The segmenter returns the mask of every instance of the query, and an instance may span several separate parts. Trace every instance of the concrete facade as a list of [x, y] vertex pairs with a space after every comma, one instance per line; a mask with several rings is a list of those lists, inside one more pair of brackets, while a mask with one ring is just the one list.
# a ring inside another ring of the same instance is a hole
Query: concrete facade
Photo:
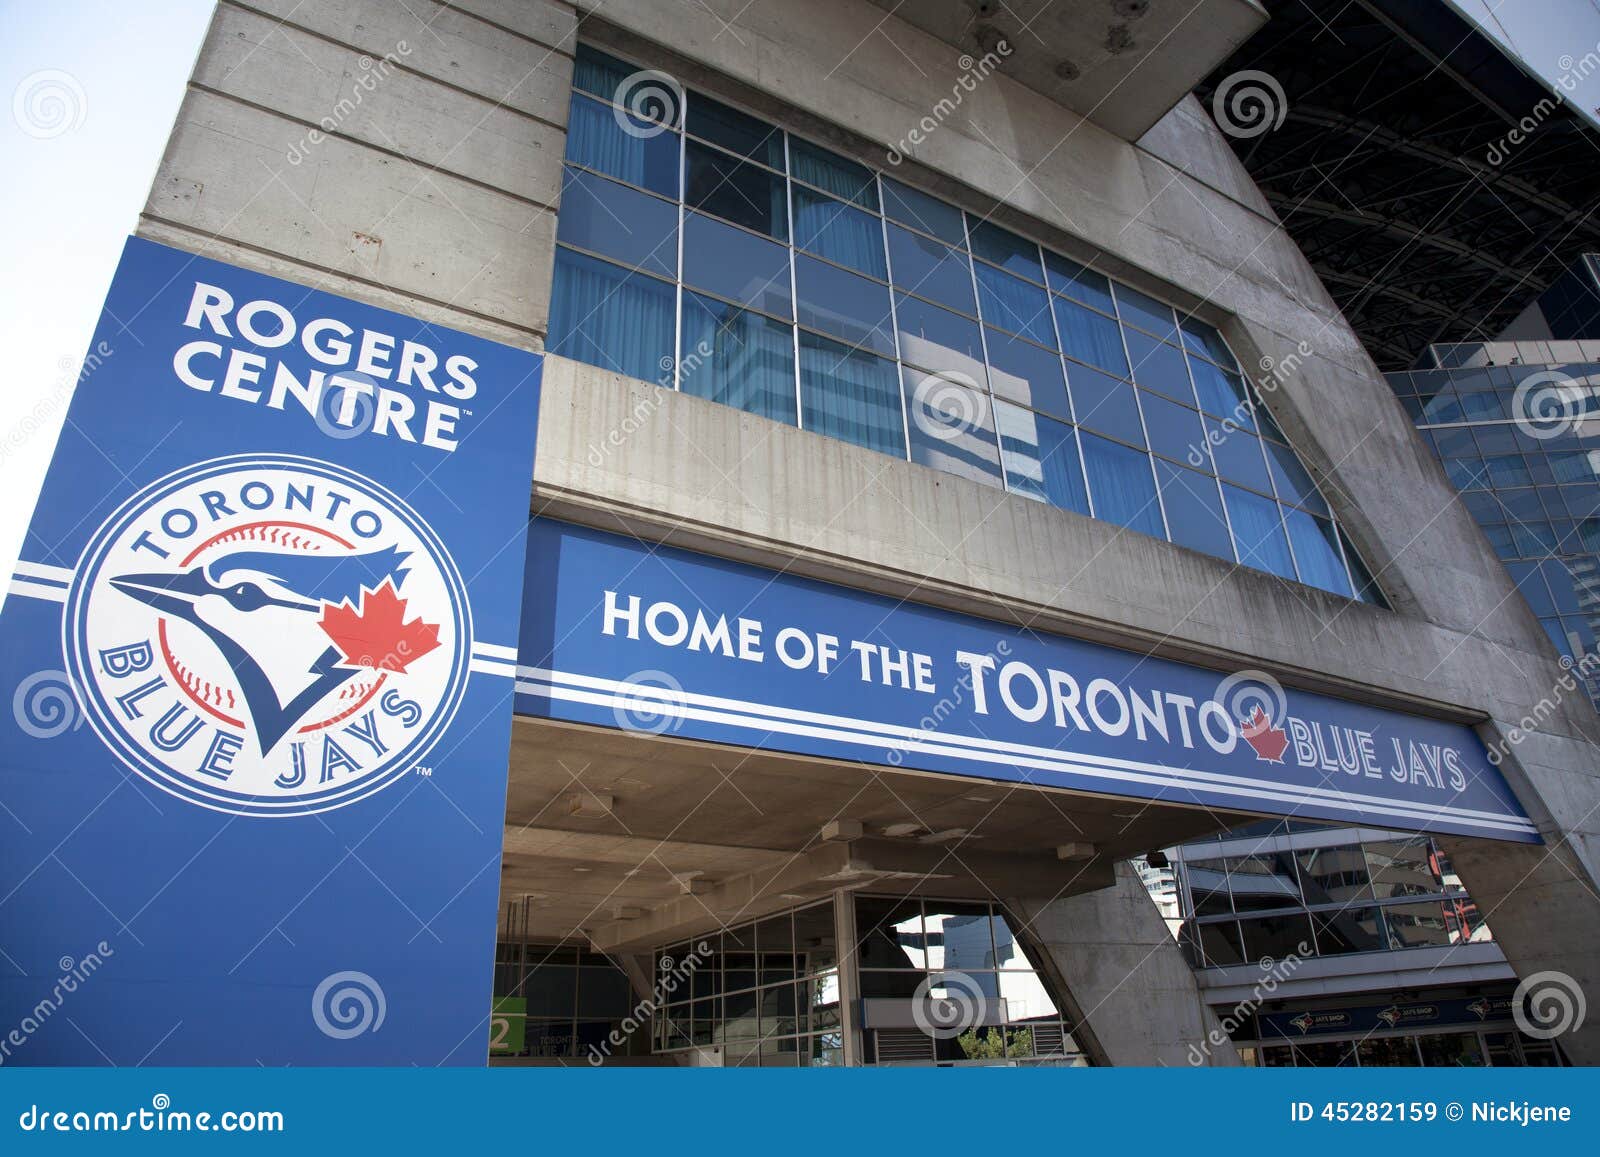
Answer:
[[[1158, 292], [1220, 328], [1245, 365], [1279, 370], [1267, 402], [1382, 583], [1394, 611], [1354, 603], [944, 474], [559, 358], [547, 362], [533, 493], [533, 510], [861, 587], [1228, 670], [1263, 668], [1288, 684], [1481, 725], [1491, 744], [1533, 711], [1561, 675], [1545, 637], [1369, 359], [1196, 102], [1185, 99], [1140, 144], [1122, 139], [1002, 74], [971, 93], [899, 167], [904, 178], [1069, 255], [1089, 257], [1136, 286]], [[874, 165], [946, 94], [965, 46], [902, 23], [864, 0], [819, 0], [801, 8], [772, 1], [623, 0], [573, 7], [534, 0], [224, 2], [220, 5], [137, 231], [156, 240], [523, 347], [541, 348], [546, 326], [567, 99], [576, 37], [649, 62], [689, 85], [763, 113]], [[1563, 704], [1510, 751], [1503, 770], [1547, 841], [1544, 848], [1455, 840], [1449, 849], [1519, 974], [1558, 968], [1594, 992], [1600, 955], [1600, 726], [1584, 704]], [[1122, 878], [1114, 892], [1064, 899], [1012, 897], [1034, 916], [1069, 987], [1077, 976], [1115, 1010], [1135, 983], [1147, 1028], [1117, 1040], [1125, 1015], [1090, 1017], [1111, 1060], [1172, 1063], [1211, 1026], [1181, 958]], [[1563, 1042], [1573, 1060], [1600, 1064], [1600, 1026]], [[1119, 990], [1109, 962], [1143, 949], [1156, 957]], [[614, 454], [594, 454], [616, 432], [637, 428]]]

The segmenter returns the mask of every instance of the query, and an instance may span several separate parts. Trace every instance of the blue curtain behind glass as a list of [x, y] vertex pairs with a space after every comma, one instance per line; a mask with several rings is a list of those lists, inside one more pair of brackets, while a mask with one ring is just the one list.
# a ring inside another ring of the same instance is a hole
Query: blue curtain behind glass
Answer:
[[1237, 549], [1242, 563], [1290, 579], [1296, 578], [1277, 504], [1268, 499], [1254, 495], [1225, 484], [1223, 490]]
[[898, 457], [905, 457], [900, 394], [893, 363], [811, 334], [800, 333], [802, 394], [804, 407], [804, 424], [807, 429]]
[[616, 120], [616, 109], [575, 94], [571, 101], [566, 156], [570, 161], [675, 199], [679, 188], [678, 137], [674, 133], [657, 131], [650, 135], [636, 135], [626, 132]]
[[882, 279], [887, 279], [882, 228], [879, 219], [825, 196], [795, 185], [793, 189], [794, 232], [798, 246], [830, 260]]
[[790, 424], [796, 423], [796, 401], [792, 331], [790, 326], [706, 297], [684, 293], [680, 358], [680, 388], [685, 392]]
[[1084, 462], [1094, 503], [1095, 517], [1159, 538], [1165, 537], [1150, 461], [1146, 454], [1126, 448], [1085, 432], [1082, 436]]
[[671, 368], [675, 289], [662, 282], [559, 247], [556, 255], [548, 345], [548, 352], [642, 379], [659, 382]]

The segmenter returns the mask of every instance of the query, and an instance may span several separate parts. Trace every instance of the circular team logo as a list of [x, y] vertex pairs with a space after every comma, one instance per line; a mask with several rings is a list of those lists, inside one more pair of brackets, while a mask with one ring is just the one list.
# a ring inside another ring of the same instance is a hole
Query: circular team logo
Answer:
[[352, 472], [319, 460], [285, 455], [243, 455], [202, 462], [155, 482], [122, 505], [94, 535], [74, 575], [63, 624], [66, 664], [84, 695], [90, 722], [107, 745], [142, 776], [174, 795], [217, 810], [244, 815], [302, 815], [342, 806], [371, 794], [416, 768], [453, 718], [465, 687], [471, 626], [464, 584], [438, 537], [400, 498]]

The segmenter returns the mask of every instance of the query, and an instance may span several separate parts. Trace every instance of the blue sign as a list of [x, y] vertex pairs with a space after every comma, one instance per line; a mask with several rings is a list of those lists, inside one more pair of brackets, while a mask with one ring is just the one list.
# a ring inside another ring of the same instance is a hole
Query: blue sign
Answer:
[[1375, 1032], [1412, 1028], [1474, 1027], [1489, 1022], [1504, 1022], [1513, 1020], [1514, 996], [1508, 994], [1455, 998], [1436, 1001], [1398, 1001], [1375, 1005], [1340, 1007], [1257, 1014], [1259, 1039], [1269, 1041], [1281, 1038], [1298, 1039], [1310, 1036], [1342, 1034], [1366, 1035]]
[[0, 663], [14, 699], [0, 729], [0, 1033], [0, 1062], [36, 1064], [484, 1064], [508, 762], [512, 685], [540, 368], [540, 356], [133, 238], [114, 280], [0, 618]]
[[534, 520], [530, 535], [517, 687], [519, 713], [813, 755], [1179, 804], [1538, 843], [1538, 834], [1470, 727], [1285, 688], [1260, 671], [1218, 672], [904, 602], [548, 520]]

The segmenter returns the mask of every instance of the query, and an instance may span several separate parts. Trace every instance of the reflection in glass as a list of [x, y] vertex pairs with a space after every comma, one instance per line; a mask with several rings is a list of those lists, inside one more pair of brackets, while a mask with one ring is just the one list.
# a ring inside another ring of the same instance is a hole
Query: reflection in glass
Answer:
[[1070, 426], [997, 400], [994, 405], [1007, 483], [1013, 492], [1044, 501], [1056, 506], [1083, 514], [1089, 514], [1088, 500], [1073, 433]]
[[907, 367], [903, 370], [912, 461], [994, 486], [1002, 486], [998, 446], [988, 396], [946, 376], [925, 374]]

